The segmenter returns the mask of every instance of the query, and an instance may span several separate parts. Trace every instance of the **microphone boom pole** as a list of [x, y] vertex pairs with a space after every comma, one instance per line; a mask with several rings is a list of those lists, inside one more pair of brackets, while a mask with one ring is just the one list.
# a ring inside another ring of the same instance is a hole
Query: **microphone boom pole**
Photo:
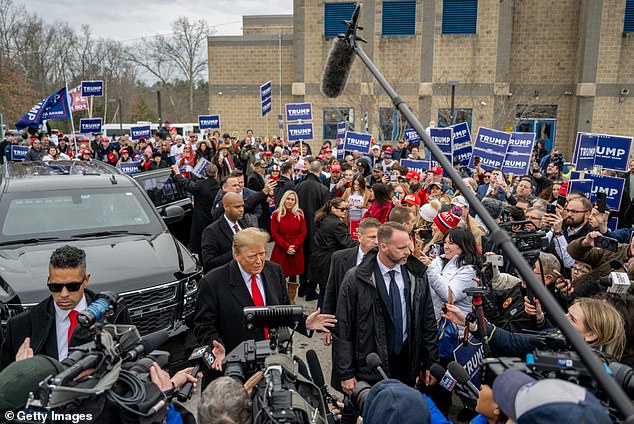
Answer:
[[496, 245], [500, 246], [506, 256], [519, 272], [521, 276], [537, 296], [548, 315], [559, 328], [579, 355], [584, 363], [623, 415], [626, 423], [634, 423], [634, 406], [626, 394], [613, 378], [607, 374], [604, 368], [590, 348], [567, 320], [562, 309], [544, 285], [538, 281], [533, 271], [515, 246], [508, 234], [500, 228], [473, 192], [469, 189], [453, 166], [438, 147], [425, 132], [423, 127], [405, 102], [398, 94], [359, 45], [358, 41], [365, 41], [356, 34], [357, 27], [356, 22], [361, 6], [357, 4], [352, 21], [344, 21], [348, 26], [348, 32], [342, 38], [349, 43], [349, 46], [360, 59], [375, 78], [389, 97], [393, 104], [420, 136], [426, 148], [428, 148], [452, 181], [481, 219], [490, 232], [492, 240]]

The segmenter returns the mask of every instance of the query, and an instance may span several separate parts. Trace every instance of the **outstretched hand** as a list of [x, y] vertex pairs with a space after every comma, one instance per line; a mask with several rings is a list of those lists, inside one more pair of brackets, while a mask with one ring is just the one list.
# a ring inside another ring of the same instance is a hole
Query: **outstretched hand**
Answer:
[[308, 330], [321, 331], [326, 333], [330, 333], [330, 328], [334, 327], [337, 321], [335, 315], [325, 314], [320, 314], [320, 308], [317, 308], [314, 312], [309, 315], [306, 320], [306, 327]]

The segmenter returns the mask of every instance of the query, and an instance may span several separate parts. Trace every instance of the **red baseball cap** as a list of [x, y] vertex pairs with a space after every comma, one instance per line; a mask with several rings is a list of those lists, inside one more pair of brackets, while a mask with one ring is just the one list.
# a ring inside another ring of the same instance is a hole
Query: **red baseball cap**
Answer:
[[89, 155], [90, 157], [91, 154], [89, 150], [82, 150], [81, 153], [82, 156], [87, 155]]
[[412, 205], [416, 205], [420, 206], [421, 202], [421, 200], [418, 195], [412, 194], [407, 194], [403, 200], [404, 202], [409, 204]]
[[384, 153], [392, 154], [393, 152], [392, 148], [391, 147], [387, 147], [384, 151]]
[[433, 166], [435, 167], [430, 168], [429, 172], [433, 173], [434, 174], [440, 175], [444, 175], [444, 172], [442, 168], [438, 166]]
[[409, 179], [413, 179], [417, 181], [420, 181], [421, 177], [417, 172], [413, 170], [409, 170], [406, 175], [406, 179], [411, 180]]
[[299, 148], [297, 147], [292, 147], [291, 151], [294, 152], [299, 152]]
[[336, 164], [332, 164], [334, 165], [331, 165], [330, 170], [332, 172], [341, 172], [341, 168], [340, 165]]
[[326, 153], [332, 153], [332, 149], [328, 147], [324, 149], [323, 152]]
[[264, 157], [265, 156], [271, 156], [274, 154], [270, 151], [266, 151], [262, 153]]

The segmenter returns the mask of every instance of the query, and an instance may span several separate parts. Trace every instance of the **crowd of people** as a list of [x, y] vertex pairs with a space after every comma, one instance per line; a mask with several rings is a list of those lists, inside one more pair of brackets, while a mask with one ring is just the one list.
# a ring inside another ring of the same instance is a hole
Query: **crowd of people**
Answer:
[[[477, 323], [469, 319], [473, 309], [472, 299], [464, 289], [480, 287], [489, 289], [485, 297], [486, 336], [495, 355], [524, 357], [536, 348], [535, 339], [521, 333], [558, 334], [558, 330], [511, 264], [499, 261], [500, 251], [488, 236], [490, 232], [439, 165], [419, 172], [400, 165], [400, 159], [420, 159], [419, 147], [400, 140], [395, 144], [373, 144], [368, 154], [345, 152], [338, 161], [335, 146], [326, 140], [314, 155], [308, 142], [289, 143], [282, 137], [256, 138], [250, 129], [242, 139], [216, 131], [199, 139], [195, 135], [185, 140], [174, 128], [134, 142], [125, 136], [115, 142], [97, 134], [90, 140], [80, 140], [77, 153], [65, 135], [32, 137], [26, 160], [52, 160], [74, 158], [100, 160], [115, 166], [137, 159], [142, 170], [171, 167], [175, 181], [194, 196], [194, 211], [189, 249], [199, 255], [205, 274], [200, 286], [193, 328], [200, 344], [212, 344], [217, 359], [210, 379], [218, 378], [224, 356], [244, 340], [268, 338], [266, 329], [241, 329], [239, 323], [242, 307], [293, 303], [299, 296], [318, 303], [299, 330], [307, 334], [320, 330], [324, 345], [332, 347], [333, 366], [330, 385], [349, 395], [359, 380], [379, 384], [380, 378], [365, 360], [369, 353], [377, 353], [388, 376], [422, 391], [430, 416], [448, 416], [453, 395], [439, 385], [430, 372], [432, 364], [446, 365], [454, 359], [454, 350], [463, 343], [479, 344]], [[634, 159], [630, 160], [620, 211], [602, 210], [582, 193], [567, 188], [570, 170], [556, 149], [549, 153], [538, 139], [528, 175], [505, 175], [501, 169], [484, 169], [476, 159], [474, 170], [453, 162], [465, 183], [503, 229], [537, 235], [543, 246], [524, 257], [564, 310], [572, 325], [605, 363], [618, 362], [634, 366], [634, 296], [629, 293], [607, 293], [604, 278], [617, 271], [634, 278]], [[590, 422], [610, 422], [607, 414], [588, 390], [564, 381], [535, 383], [532, 377], [512, 371], [501, 375], [492, 386], [483, 386], [473, 422], [567, 422], [569, 412]], [[530, 402], [525, 391], [536, 391], [538, 386], [552, 389], [552, 399], [544, 396]], [[617, 240], [617, 250], [595, 248], [595, 241], [605, 237]], [[20, 135], [10, 132], [2, 147], [8, 161], [7, 151]], [[192, 172], [202, 158], [209, 162], [200, 178]], [[619, 229], [608, 229], [609, 217], [619, 216]], [[266, 261], [266, 244], [273, 241], [271, 259]], [[2, 353], [15, 356], [20, 343]], [[567, 405], [564, 409], [545, 405]]]

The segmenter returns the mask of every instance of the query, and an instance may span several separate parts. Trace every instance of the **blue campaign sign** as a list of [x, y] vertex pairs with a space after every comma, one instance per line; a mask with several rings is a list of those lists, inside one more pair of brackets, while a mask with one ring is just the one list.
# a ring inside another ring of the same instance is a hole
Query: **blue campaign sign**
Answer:
[[344, 149], [347, 151], [356, 151], [365, 154], [369, 153], [371, 144], [372, 136], [371, 134], [351, 132], [352, 131], [347, 131], [344, 140]]
[[80, 133], [83, 134], [97, 133], [101, 133], [102, 123], [102, 118], [94, 118], [90, 119], [80, 119]]
[[532, 155], [532, 153], [536, 135], [535, 133], [517, 132], [511, 132], [511, 137], [508, 145], [507, 154], [513, 154]]
[[130, 162], [123, 162], [119, 163], [119, 167], [123, 173], [128, 174], [128, 175], [135, 174], [140, 172], [139, 167], [140, 161], [132, 161]]
[[505, 157], [502, 168], [503, 174], [509, 174], [522, 176], [523, 175], [527, 175], [530, 164], [531, 158], [531, 154], [526, 155], [524, 154], [507, 154]]
[[28, 146], [26, 146], [12, 145], [10, 151], [10, 156], [12, 161], [23, 161], [25, 158], [28, 151]]
[[491, 171], [497, 168], [501, 168], [504, 162], [505, 154], [500, 154], [485, 150], [479, 149], [474, 148], [471, 159], [470, 158], [469, 168], [475, 168], [474, 163], [476, 157], [480, 157], [480, 165], [483, 170], [487, 171]]
[[572, 180], [583, 179], [583, 177], [585, 174], [585, 173], [577, 171], [571, 171], [570, 175], [570, 179]]
[[291, 142], [302, 140], [313, 140], [313, 127], [312, 123], [300, 123], [302, 124], [294, 123], [290, 123], [287, 125], [288, 135], [288, 141]]
[[594, 203], [596, 200], [596, 193], [599, 191], [606, 193], [607, 201], [607, 206], [612, 210], [619, 210], [625, 183], [625, 179], [617, 177], [603, 176], [591, 174], [586, 174], [584, 179], [589, 179], [593, 181], [592, 194], [589, 200]]
[[270, 80], [260, 87], [261, 108], [261, 112], [262, 118], [271, 111], [272, 84]]
[[480, 127], [476, 136], [474, 144], [475, 149], [487, 150], [489, 149], [493, 152], [495, 152], [504, 156], [506, 153], [508, 144], [512, 134], [505, 132], [482, 127]]
[[131, 130], [131, 137], [133, 140], [137, 140], [144, 136], [145, 139], [149, 139], [151, 135], [151, 129], [150, 125], [145, 125], [141, 126], [131, 127], [130, 132]]
[[400, 159], [400, 165], [421, 174], [425, 172], [429, 169], [429, 161], [420, 160]]
[[416, 144], [420, 144], [421, 140], [421, 136], [412, 128], [411, 128], [404, 130], [404, 139], [409, 142], [408, 143], [409, 145]]
[[337, 146], [336, 157], [339, 162], [343, 161], [345, 156], [344, 141], [345, 133], [344, 131], [344, 136], [340, 138], [338, 136], [337, 141]]
[[[430, 137], [433, 142], [438, 146], [450, 163], [454, 162], [453, 161], [453, 129], [451, 127], [447, 127], [443, 128], [430, 128]], [[432, 154], [430, 166], [439, 166], [439, 164], [434, 156]]]
[[471, 144], [464, 144], [461, 146], [454, 146], [454, 157], [458, 158], [461, 166], [468, 166], [471, 158], [473, 149]]
[[286, 113], [286, 122], [301, 121], [312, 121], [312, 103], [289, 103], [285, 105]]
[[577, 171], [593, 170], [594, 165], [597, 142], [597, 138], [596, 135], [585, 133], [577, 133], [573, 162]]
[[[470, 336], [469, 342], [466, 346], [462, 342], [453, 352], [455, 361], [462, 365], [471, 378], [471, 382], [477, 387], [480, 387], [481, 377], [481, 369], [480, 364], [484, 357], [484, 350], [483, 345], [471, 337]], [[474, 345], [471, 342], [478, 343]]]
[[271, 98], [268, 98], [268, 99], [261, 103], [261, 111], [262, 117], [263, 117], [271, 111]]
[[593, 184], [593, 180], [587, 179], [570, 179], [568, 186], [568, 192], [574, 190], [578, 191], [582, 193], [589, 199], [591, 198], [592, 194]]
[[81, 86], [81, 95], [84, 97], [92, 97], [96, 96], [100, 97], [103, 96], [103, 80], [94, 80], [90, 81], [82, 81]]
[[632, 137], [608, 135], [601, 134], [597, 136], [596, 151], [594, 165], [603, 168], [620, 171], [626, 171], [630, 168], [628, 164], [632, 143]]
[[454, 149], [465, 144], [471, 145], [471, 136], [468, 124], [463, 122], [450, 127], [453, 131], [453, 137]]
[[337, 123], [337, 139], [343, 139], [348, 128], [347, 127], [347, 123], [344, 121]]
[[220, 129], [220, 124], [219, 115], [199, 115], [198, 118], [199, 125], [199, 129], [203, 130], [204, 129]]

